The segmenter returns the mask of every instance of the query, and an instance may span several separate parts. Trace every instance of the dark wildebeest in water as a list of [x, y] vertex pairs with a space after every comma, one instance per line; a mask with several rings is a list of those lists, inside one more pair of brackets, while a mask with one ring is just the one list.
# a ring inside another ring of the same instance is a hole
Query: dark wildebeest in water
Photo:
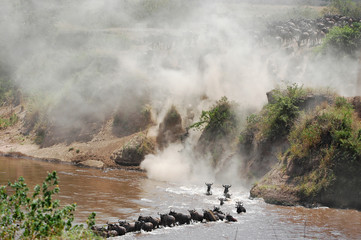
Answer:
[[130, 222], [122, 221], [118, 221], [120, 226], [124, 227], [126, 230], [126, 232], [131, 232], [140, 231], [141, 229], [141, 222], [138, 221], [129, 223]]
[[203, 210], [204, 214], [203, 213], [203, 218], [207, 221], [217, 221], [219, 219], [217, 215], [216, 217], [215, 214], [210, 210]]
[[224, 188], [224, 193], [225, 197], [226, 195], [229, 191], [229, 188], [233, 185], [222, 185]]
[[190, 224], [191, 218], [191, 216], [189, 215], [184, 214], [180, 213], [178, 213], [174, 211], [171, 210], [169, 213], [169, 215], [174, 216], [176, 220], [180, 225], [185, 224]]
[[239, 202], [236, 202], [236, 206], [237, 212], [238, 214], [244, 212], [245, 214], [246, 210], [244, 207], [242, 202], [241, 201], [237, 201]]
[[150, 216], [142, 217], [144, 216], [139, 216], [138, 219], [138, 221], [151, 222], [153, 224], [153, 228], [159, 228], [160, 220], [159, 218], [154, 218]]
[[164, 226], [164, 227], [169, 226], [167, 227], [175, 226], [175, 221], [176, 223], [175, 217], [168, 214], [159, 214], [160, 216], [160, 224]]
[[150, 222], [139, 221], [141, 222], [141, 229], [148, 232], [152, 231], [154, 227], [152, 223]]
[[213, 212], [216, 217], [218, 217], [219, 220], [223, 221], [225, 217], [225, 215], [220, 209], [220, 208], [215, 206], [212, 212]]
[[125, 235], [126, 231], [126, 228], [117, 224], [108, 223], [107, 226], [107, 228], [108, 232], [115, 231], [117, 232], [117, 236]]
[[237, 219], [232, 216], [229, 214], [226, 215], [226, 220], [228, 220], [230, 222], [237, 222]]
[[212, 183], [205, 183], [207, 187], [207, 190], [206, 195], [212, 195], [211, 186], [214, 184]]
[[188, 210], [191, 216], [191, 218], [193, 221], [197, 221], [202, 222], [203, 220], [203, 215], [199, 213], [195, 210]]

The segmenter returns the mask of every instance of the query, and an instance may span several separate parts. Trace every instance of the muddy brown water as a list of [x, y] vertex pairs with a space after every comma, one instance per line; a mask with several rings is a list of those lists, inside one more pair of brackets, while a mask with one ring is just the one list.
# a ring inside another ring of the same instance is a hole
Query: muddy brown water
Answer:
[[[221, 184], [214, 183], [213, 195], [205, 196], [206, 186], [203, 184], [162, 182], [148, 179], [144, 173], [140, 172], [120, 170], [110, 170], [104, 171], [96, 169], [84, 168], [69, 165], [22, 159], [16, 159], [0, 157], [0, 184], [4, 185], [9, 181], [17, 180], [20, 176], [24, 177], [29, 187], [32, 188], [44, 180], [48, 172], [56, 170], [60, 179], [60, 193], [58, 197], [63, 204], [77, 203], [76, 222], [83, 223], [91, 211], [97, 212], [96, 222], [100, 224], [120, 219], [131, 220], [137, 218], [140, 214], [156, 216], [158, 212], [165, 213], [172, 209], [185, 213], [190, 209], [201, 211], [219, 204], [217, 198], [221, 196], [223, 191]], [[230, 191], [233, 199], [220, 208], [225, 212], [229, 212], [238, 219], [237, 223], [218, 222], [214, 223], [199, 223], [171, 228], [164, 228], [148, 233], [129, 234], [117, 238], [124, 239], [275, 239], [361, 239], [361, 212], [354, 210], [347, 210], [324, 208], [310, 209], [302, 207], [285, 207], [266, 204], [261, 199], [249, 200], [249, 190], [241, 187], [231, 186]], [[237, 200], [243, 201], [247, 210], [246, 214], [238, 215], [235, 211], [234, 205]]]

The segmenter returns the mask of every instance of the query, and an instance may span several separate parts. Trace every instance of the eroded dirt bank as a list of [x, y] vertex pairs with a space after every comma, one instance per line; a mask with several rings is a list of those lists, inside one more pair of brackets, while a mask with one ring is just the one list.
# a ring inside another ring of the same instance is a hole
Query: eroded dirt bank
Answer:
[[18, 118], [17, 122], [13, 125], [0, 130], [0, 154], [4, 156], [8, 156], [20, 158], [30, 158], [49, 161], [55, 161], [72, 163], [80, 165], [98, 168], [108, 167], [115, 168], [121, 168], [140, 169], [136, 166], [122, 166], [116, 163], [112, 158], [113, 153], [122, 149], [123, 147], [134, 139], [145, 136], [147, 135], [147, 131], [138, 132], [131, 135], [119, 138], [112, 134], [112, 121], [110, 120], [105, 123], [97, 134], [89, 141], [84, 142], [60, 143], [47, 147], [41, 147], [34, 143], [35, 133], [30, 133], [24, 136], [23, 131], [24, 118], [26, 113], [23, 107], [20, 105], [15, 107], [13, 106], [1, 107], [0, 112], [1, 116], [9, 116], [15, 113]]

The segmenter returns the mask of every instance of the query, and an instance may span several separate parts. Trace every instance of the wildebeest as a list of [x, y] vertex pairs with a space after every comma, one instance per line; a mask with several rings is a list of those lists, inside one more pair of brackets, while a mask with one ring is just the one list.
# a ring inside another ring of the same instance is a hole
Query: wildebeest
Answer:
[[190, 224], [191, 218], [191, 216], [189, 215], [184, 214], [180, 213], [178, 213], [174, 211], [171, 210], [169, 213], [169, 215], [171, 215], [175, 217], [177, 223], [178, 222], [180, 225], [185, 224]]
[[228, 201], [231, 197], [232, 194], [228, 193], [226, 193], [224, 194], [225, 198], [225, 201]]
[[176, 223], [175, 217], [168, 214], [160, 214], [160, 224], [164, 226], [164, 227], [169, 226], [167, 227], [175, 226], [175, 221]]
[[222, 185], [224, 188], [224, 195], [228, 193], [229, 192], [229, 188], [233, 185]]
[[216, 213], [224, 214], [220, 209], [220, 207], [218, 207], [214, 206], [213, 212], [218, 212]]
[[226, 220], [228, 220], [230, 222], [237, 222], [237, 219], [232, 216], [228, 213], [226, 216]]
[[224, 204], [225, 198], [218, 198], [220, 202], [220, 206], [222, 206]]
[[214, 184], [212, 183], [205, 183], [207, 187], [207, 190], [206, 195], [212, 195], [211, 186]]
[[225, 217], [225, 214], [221, 211], [219, 207], [214, 207], [213, 211], [211, 212], [213, 212], [215, 216], [219, 218], [219, 220], [223, 221]]
[[151, 222], [153, 224], [153, 228], [159, 228], [160, 220], [159, 218], [154, 218], [150, 216], [142, 217], [144, 216], [139, 216], [138, 219], [138, 221]]
[[208, 221], [217, 221], [217, 216], [215, 216], [215, 214], [210, 210], [203, 210], [204, 214], [203, 212], [203, 218]]
[[111, 230], [115, 230], [116, 231], [118, 236], [124, 235], [126, 232], [126, 228], [117, 224], [108, 223], [107, 226], [108, 232], [113, 231]]
[[93, 226], [92, 225], [91, 230], [94, 232], [98, 235], [104, 237], [104, 238], [108, 237], [109, 234], [108, 233], [107, 229], [102, 226], [101, 227], [99, 226]]
[[153, 230], [154, 227], [152, 223], [150, 222], [148, 222], [140, 221], [141, 229], [148, 232]]
[[195, 210], [188, 210], [191, 216], [191, 219], [194, 221], [198, 221], [202, 222], [203, 220], [203, 215], [202, 215]]
[[242, 202], [241, 201], [237, 201], [239, 202], [236, 202], [236, 206], [237, 212], [238, 213], [244, 212], [245, 214], [246, 210], [244, 207]]
[[130, 223], [129, 223], [125, 221], [118, 221], [120, 226], [124, 227], [126, 230], [126, 232], [131, 232], [140, 231], [141, 229], [141, 225], [139, 221], [134, 222]]

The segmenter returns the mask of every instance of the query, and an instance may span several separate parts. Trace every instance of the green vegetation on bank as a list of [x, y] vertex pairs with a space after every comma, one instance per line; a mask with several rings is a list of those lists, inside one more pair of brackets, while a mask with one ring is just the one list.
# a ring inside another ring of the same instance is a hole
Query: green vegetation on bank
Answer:
[[1, 118], [0, 116], [0, 130], [6, 129], [8, 127], [12, 126], [17, 123], [19, 119], [17, 115], [15, 113], [13, 114], [8, 118]]
[[[289, 135], [290, 147], [287, 153], [287, 163], [288, 167], [287, 172], [298, 184], [300, 197], [314, 200], [331, 201], [330, 196], [341, 198], [339, 195], [346, 197], [345, 202], [349, 205], [355, 207], [361, 194], [360, 186], [361, 180], [359, 173], [361, 169], [361, 123], [359, 117], [355, 113], [352, 105], [344, 98], [338, 97], [333, 105], [326, 104], [319, 106], [309, 114], [302, 116]], [[329, 195], [326, 191], [330, 191], [334, 194]]]
[[53, 200], [53, 195], [59, 193], [58, 178], [55, 171], [48, 174], [42, 185], [36, 185], [31, 193], [25, 182], [24, 178], [20, 177], [19, 180], [13, 183], [9, 182], [7, 186], [0, 186], [0, 238], [3, 239], [55, 239], [97, 239], [98, 237], [89, 229], [95, 225], [95, 212], [90, 215], [87, 222], [88, 228], [86, 228], [82, 225], [78, 225], [72, 226], [76, 204], [67, 205], [61, 208], [59, 200]]
[[352, 26], [347, 25], [343, 27], [335, 27], [331, 28], [325, 39], [319, 49], [320, 52], [325, 53], [331, 53], [335, 52], [339, 55], [343, 55], [346, 54], [355, 57], [360, 57], [356, 55], [361, 46], [361, 23], [353, 23]]
[[331, 0], [329, 5], [327, 7], [322, 10], [322, 14], [327, 15], [341, 15], [356, 18], [360, 18], [361, 16], [361, 3], [350, 0]]
[[[259, 191], [282, 191], [288, 187], [290, 191], [294, 192], [303, 203], [322, 203], [329, 206], [361, 208], [360, 201], [361, 191], [359, 187], [361, 183], [361, 178], [359, 174], [361, 170], [361, 121], [352, 104], [346, 99], [342, 97], [337, 97], [333, 94], [322, 94], [309, 90], [304, 90], [296, 85], [292, 85], [283, 90], [275, 90], [269, 97], [269, 102], [263, 109], [260, 114], [251, 115], [248, 119], [248, 123], [240, 138], [241, 149], [247, 149], [246, 165], [250, 166], [259, 171], [261, 166], [279, 169], [281, 175], [288, 176], [287, 187], [282, 181], [274, 182], [266, 177], [255, 186]], [[277, 190], [266, 189], [268, 185], [278, 185]], [[269, 160], [272, 153], [281, 165], [277, 165], [277, 161]], [[256, 160], [252, 157], [257, 151], [261, 153]], [[282, 139], [281, 143], [276, 140]]]
[[234, 107], [235, 103], [228, 101], [227, 97], [223, 97], [217, 101], [215, 105], [208, 111], [202, 111], [199, 121], [195, 123], [190, 126], [191, 130], [193, 128], [211, 134], [215, 138], [220, 137], [224, 137], [234, 133], [238, 126], [238, 122], [236, 112], [235, 114]]
[[292, 85], [288, 85], [285, 89], [278, 88], [269, 93], [269, 102], [262, 110], [259, 114], [252, 114], [247, 119], [247, 126], [240, 136], [240, 142], [243, 144], [250, 145], [253, 141], [262, 142], [272, 141], [285, 136], [288, 134], [296, 118], [299, 116], [300, 106], [303, 102], [308, 92], [296, 84]]
[[222, 97], [221, 99], [217, 101], [215, 105], [212, 106], [210, 110], [206, 111], [202, 111], [199, 121], [191, 125], [190, 129], [202, 130], [202, 133], [197, 144], [197, 148], [199, 153], [206, 155], [210, 154], [213, 166], [217, 165], [221, 159], [229, 151], [233, 151], [232, 147], [237, 142], [237, 138], [239, 130], [239, 119], [236, 113], [236, 103], [229, 101], [226, 97]]

